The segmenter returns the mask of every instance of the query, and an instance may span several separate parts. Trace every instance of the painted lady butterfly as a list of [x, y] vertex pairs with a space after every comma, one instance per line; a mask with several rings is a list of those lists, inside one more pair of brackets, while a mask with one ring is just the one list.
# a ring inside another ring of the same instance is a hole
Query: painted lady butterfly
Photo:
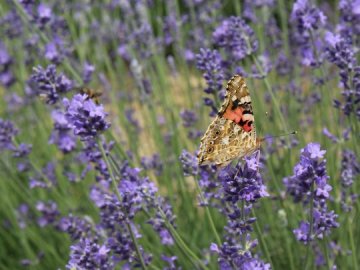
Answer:
[[220, 109], [217, 116], [209, 126], [201, 140], [200, 148], [198, 156], [199, 165], [215, 164], [219, 167], [225, 166], [236, 158], [241, 158], [254, 152], [260, 147], [260, 142], [264, 139], [257, 139], [256, 134], [251, 100], [245, 80], [240, 75], [236, 75], [231, 78], [227, 85], [226, 90], [225, 100]]

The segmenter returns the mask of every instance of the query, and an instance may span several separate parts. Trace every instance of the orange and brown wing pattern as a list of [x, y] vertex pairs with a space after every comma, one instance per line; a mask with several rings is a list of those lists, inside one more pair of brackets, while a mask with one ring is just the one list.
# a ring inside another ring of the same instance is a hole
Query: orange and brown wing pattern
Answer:
[[225, 166], [234, 159], [243, 157], [255, 151], [259, 146], [256, 139], [256, 135], [253, 112], [251, 103], [251, 99], [244, 79], [240, 75], [236, 75], [231, 78], [227, 85], [227, 90], [224, 102], [219, 110], [218, 115], [209, 126], [202, 139], [198, 156], [198, 160], [200, 165], [214, 164], [220, 166]]

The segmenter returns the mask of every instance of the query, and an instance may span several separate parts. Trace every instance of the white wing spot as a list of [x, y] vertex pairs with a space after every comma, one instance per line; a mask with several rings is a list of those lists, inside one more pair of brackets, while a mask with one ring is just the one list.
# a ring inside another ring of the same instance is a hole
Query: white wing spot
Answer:
[[223, 138], [222, 139], [222, 144], [228, 145], [229, 143], [229, 137], [227, 136]]

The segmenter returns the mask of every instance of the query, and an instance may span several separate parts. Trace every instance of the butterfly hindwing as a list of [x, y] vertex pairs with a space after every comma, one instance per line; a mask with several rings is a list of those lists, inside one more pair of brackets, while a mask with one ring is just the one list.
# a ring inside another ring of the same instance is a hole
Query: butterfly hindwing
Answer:
[[224, 102], [219, 110], [218, 115], [209, 126], [205, 134], [201, 140], [201, 143], [198, 158], [200, 165], [211, 164], [215, 164], [219, 166], [224, 166], [236, 158], [240, 158], [253, 152], [258, 148], [258, 144], [256, 138], [254, 119], [250, 96], [244, 79], [240, 75], [235, 75], [228, 83], [227, 90]]

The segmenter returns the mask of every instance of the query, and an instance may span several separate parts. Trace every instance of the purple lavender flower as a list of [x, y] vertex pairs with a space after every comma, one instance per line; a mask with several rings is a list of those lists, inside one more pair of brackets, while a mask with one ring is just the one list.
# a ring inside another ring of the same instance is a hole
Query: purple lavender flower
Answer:
[[82, 77], [84, 84], [88, 84], [91, 80], [93, 73], [95, 70], [95, 66], [92, 65], [87, 62], [85, 62], [83, 66], [83, 67]]
[[325, 50], [327, 59], [332, 63], [333, 63], [340, 69], [352, 70], [355, 64], [355, 60], [354, 56], [355, 54], [354, 50], [349, 42], [339, 35], [331, 33], [328, 30], [325, 34], [325, 39], [327, 46]]
[[31, 151], [32, 147], [32, 145], [21, 143], [18, 147], [13, 149], [13, 156], [20, 161], [17, 162], [17, 168], [19, 172], [24, 172], [30, 169], [30, 165], [29, 163], [28, 156]]
[[71, 246], [70, 260], [67, 266], [66, 265], [67, 269], [93, 269], [108, 270], [115, 269], [109, 255], [110, 249], [106, 245], [102, 245], [93, 240], [87, 238], [83, 238], [78, 242]]
[[49, 141], [50, 144], [56, 144], [59, 149], [64, 153], [68, 153], [75, 149], [76, 145], [76, 140], [74, 136], [71, 132], [72, 127], [67, 120], [65, 115], [62, 111], [58, 110], [54, 110], [51, 114], [52, 117], [54, 122], [54, 128], [50, 136]]
[[179, 158], [182, 165], [184, 176], [193, 176], [199, 179], [199, 185], [203, 194], [203, 199], [205, 200], [200, 199], [200, 205], [203, 206], [207, 205], [211, 205], [217, 208], [220, 207], [217, 201], [219, 198], [218, 190], [221, 185], [216, 177], [216, 166], [203, 166], [199, 167], [198, 162], [196, 156], [189, 152], [185, 150], [183, 150]]
[[4, 120], [0, 118], [0, 151], [3, 150], [10, 150], [15, 148], [13, 142], [14, 137], [18, 134], [18, 130], [15, 127], [11, 121], [5, 120]]
[[23, 203], [19, 205], [19, 206], [16, 210], [16, 216], [18, 225], [21, 229], [25, 229], [26, 228], [28, 223], [32, 220], [32, 216], [31, 214], [29, 205], [25, 203]]
[[294, 198], [295, 202], [302, 202], [306, 205], [313, 204], [313, 208], [311, 213], [312, 226], [310, 226], [311, 223], [307, 221], [302, 221], [299, 228], [294, 230], [294, 234], [298, 240], [306, 244], [316, 238], [322, 239], [326, 235], [330, 233], [332, 228], [336, 228], [340, 225], [336, 222], [337, 216], [333, 211], [328, 211], [326, 202], [331, 197], [329, 192], [333, 189], [327, 182], [329, 177], [326, 171], [326, 160], [323, 160], [326, 151], [321, 149], [319, 143], [309, 143], [306, 147], [301, 150], [300, 162], [294, 167], [294, 175], [284, 179], [284, 183], [287, 189], [287, 192]]
[[40, 201], [36, 204], [36, 208], [41, 214], [41, 215], [38, 219], [38, 223], [40, 227], [44, 227], [48, 225], [54, 225], [57, 220], [59, 216], [59, 213], [57, 208], [57, 204], [54, 202], [50, 201], [46, 203], [41, 201]]
[[334, 135], [326, 128], [323, 128], [323, 129], [322, 133], [333, 142], [336, 143], [340, 142], [339, 141], [339, 139]]
[[93, 232], [94, 233], [95, 233], [94, 226], [89, 218], [82, 218], [74, 216], [71, 214], [67, 215], [69, 216], [63, 217], [61, 218], [56, 226], [60, 231], [68, 233], [73, 241], [79, 240], [81, 238], [86, 236], [87, 237], [91, 237]]
[[141, 159], [141, 163], [142, 167], [146, 170], [154, 170], [156, 175], [158, 176], [162, 174], [163, 169], [163, 165], [164, 165], [159, 155], [157, 154], [155, 154], [149, 157], [142, 157]]
[[110, 125], [105, 119], [107, 115], [104, 110], [103, 105], [96, 105], [92, 99], [89, 99], [87, 95], [76, 94], [71, 100], [64, 98], [63, 103], [66, 109], [65, 117], [70, 125], [72, 125], [73, 131], [75, 135], [80, 137], [81, 140], [87, 140], [95, 138], [102, 132], [108, 129]]
[[205, 105], [212, 108], [211, 115], [215, 115], [217, 112], [218, 103], [219, 95], [221, 95], [222, 90], [222, 86], [225, 75], [221, 66], [222, 60], [220, 54], [215, 50], [213, 51], [209, 49], [200, 49], [200, 53], [196, 55], [198, 69], [202, 71], [208, 87], [204, 91], [208, 94], [213, 94], [215, 101], [209, 98], [205, 98]]
[[52, 63], [57, 64], [61, 63], [61, 62], [66, 54], [65, 42], [59, 37], [55, 37], [54, 39], [45, 45], [45, 53], [44, 51], [45, 58], [52, 62]]
[[347, 211], [351, 211], [352, 205], [358, 197], [358, 194], [354, 194], [351, 188], [357, 176], [360, 175], [360, 165], [354, 152], [350, 150], [346, 149], [342, 152], [341, 171], [340, 179], [341, 183], [341, 203], [343, 210]]
[[147, 222], [152, 225], [155, 231], [159, 234], [161, 241], [162, 245], [171, 245], [175, 244], [173, 238], [168, 230], [165, 225], [165, 221], [169, 222], [170, 223], [176, 228], [175, 223], [175, 217], [171, 205], [163, 200], [164, 199], [160, 198], [156, 201], [156, 206], [160, 208], [162, 213], [166, 216], [162, 216], [162, 215], [158, 210], [154, 217], [150, 218]]
[[198, 121], [198, 117], [196, 113], [193, 111], [185, 109], [180, 112], [180, 117], [182, 118], [183, 122], [183, 126], [186, 127], [190, 127], [194, 126], [194, 124]]
[[359, 0], [340, 0], [338, 5], [340, 13], [340, 23], [338, 26], [342, 35], [346, 36], [351, 40], [355, 37], [360, 34], [360, 29], [359, 25], [360, 21], [360, 15], [359, 8], [360, 4]]
[[[178, 35], [179, 29], [178, 24], [179, 24], [176, 18], [176, 13], [174, 12], [170, 12], [170, 14], [164, 17], [163, 20], [164, 21], [163, 28], [164, 38], [163, 36], [164, 41], [163, 41], [166, 46], [168, 46], [174, 43], [179, 39]], [[176, 7], [171, 7], [173, 11]]]
[[231, 17], [224, 20], [215, 30], [213, 34], [213, 40], [215, 45], [221, 48], [224, 48], [226, 52], [230, 55], [232, 60], [238, 61], [256, 52], [258, 48], [258, 42], [255, 36], [254, 32], [245, 22], [245, 21], [238, 17]]
[[260, 198], [268, 196], [266, 189], [266, 187], [263, 183], [260, 175], [257, 170], [257, 161], [253, 158], [251, 159], [247, 159], [243, 168], [242, 167], [230, 168], [227, 170], [222, 170], [219, 174], [219, 180], [221, 181], [225, 200], [235, 204], [240, 201], [250, 202], [254, 202]]
[[57, 75], [56, 68], [54, 65], [49, 65], [45, 70], [40, 66], [33, 68], [33, 73], [30, 78], [31, 82], [35, 84], [34, 88], [37, 94], [46, 98], [46, 102], [49, 104], [55, 104], [60, 99], [60, 95], [64, 94], [72, 89], [74, 83], [65, 76], [66, 75], [61, 74]]
[[[170, 216], [171, 208], [165, 207], [160, 198], [156, 199], [156, 195], [157, 189], [154, 184], [147, 178], [143, 178], [139, 175], [140, 169], [130, 167], [126, 161], [119, 166], [118, 177], [121, 178], [118, 188], [120, 194], [121, 200], [110, 191], [107, 182], [101, 182], [99, 186], [94, 186], [91, 193], [91, 197], [100, 210], [101, 221], [99, 225], [102, 229], [106, 230], [108, 236], [107, 245], [113, 254], [113, 260], [116, 262], [126, 262], [130, 265], [135, 265], [139, 263], [135, 250], [135, 246], [130, 236], [129, 225], [134, 232], [136, 239], [141, 237], [132, 221], [136, 214], [143, 208], [150, 212], [153, 208], [162, 210], [166, 217]], [[171, 240], [170, 235], [166, 233], [163, 226], [163, 222], [159, 216], [153, 220], [155, 229], [158, 230], [164, 241], [168, 244]], [[141, 251], [146, 264], [150, 263], [150, 256]]]
[[37, 15], [39, 24], [43, 27], [44, 26], [49, 22], [52, 16], [53, 16], [51, 7], [45, 4], [41, 3], [37, 8]]
[[166, 262], [168, 263], [168, 267], [164, 267], [163, 270], [181, 270], [181, 268], [177, 268], [175, 264], [175, 262], [177, 259], [177, 257], [175, 256], [167, 257], [169, 256], [161, 255], [161, 259]]
[[295, 22], [298, 30], [301, 34], [308, 31], [312, 31], [316, 30], [324, 25], [326, 21], [326, 17], [323, 12], [318, 9], [314, 6], [307, 0], [298, 0], [294, 3], [291, 15], [291, 21]]
[[10, 40], [19, 37], [23, 32], [23, 23], [21, 18], [17, 12], [16, 9], [11, 9], [4, 15], [0, 18], [0, 32], [2, 36], [7, 36]]
[[15, 82], [15, 78], [11, 70], [11, 67], [13, 63], [13, 60], [9, 54], [5, 46], [0, 41], [0, 82], [4, 87], [9, 88]]

